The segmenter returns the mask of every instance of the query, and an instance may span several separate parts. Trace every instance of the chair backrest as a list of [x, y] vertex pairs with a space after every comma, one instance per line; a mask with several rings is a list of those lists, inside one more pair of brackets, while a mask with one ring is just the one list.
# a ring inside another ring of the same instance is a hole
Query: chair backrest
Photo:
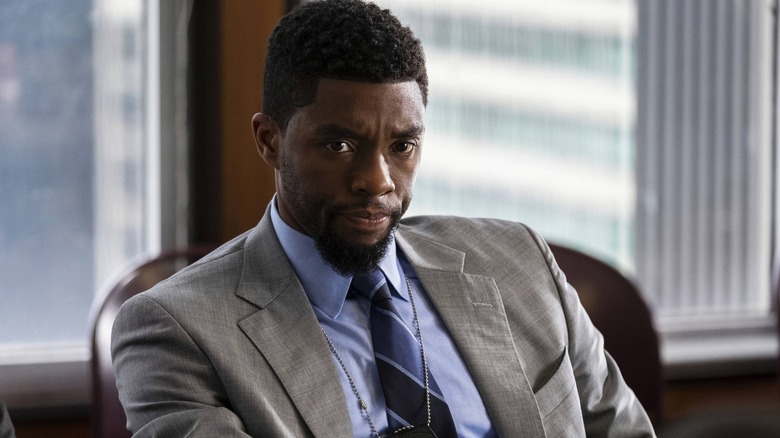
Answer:
[[131, 436], [126, 427], [126, 417], [118, 397], [110, 350], [112, 325], [119, 309], [124, 302], [131, 297], [150, 288], [201, 257], [214, 248], [210, 246], [195, 246], [190, 248], [165, 252], [156, 257], [142, 261], [133, 267], [111, 287], [97, 297], [91, 313], [92, 343], [91, 373], [92, 377], [92, 424], [94, 437], [103, 438], [122, 438]]
[[558, 264], [566, 275], [568, 281], [577, 291], [581, 302], [595, 326], [604, 336], [605, 348], [616, 361], [627, 384], [634, 392], [656, 426], [661, 423], [663, 404], [663, 382], [658, 337], [649, 308], [635, 285], [617, 270], [611, 266], [593, 257], [573, 249], [558, 245], [549, 244]]

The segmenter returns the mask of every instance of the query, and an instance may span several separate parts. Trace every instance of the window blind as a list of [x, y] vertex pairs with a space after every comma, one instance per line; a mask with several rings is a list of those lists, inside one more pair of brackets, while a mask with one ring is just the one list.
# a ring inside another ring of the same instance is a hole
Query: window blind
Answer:
[[638, 99], [637, 140], [636, 276], [665, 324], [721, 324], [724, 320], [766, 318], [771, 310], [772, 171], [772, 106], [774, 87], [774, 2], [763, 0], [654, 0], [639, 2], [637, 95]]

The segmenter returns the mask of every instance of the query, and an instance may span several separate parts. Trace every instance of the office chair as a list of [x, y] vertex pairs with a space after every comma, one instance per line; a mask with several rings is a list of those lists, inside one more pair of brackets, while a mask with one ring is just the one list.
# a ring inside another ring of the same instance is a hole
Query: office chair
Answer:
[[194, 246], [186, 249], [165, 252], [153, 258], [145, 260], [135, 265], [112, 286], [96, 298], [91, 314], [92, 342], [91, 372], [92, 382], [92, 420], [93, 436], [97, 438], [130, 438], [131, 434], [126, 429], [127, 420], [119, 400], [112, 363], [110, 347], [112, 325], [119, 309], [124, 302], [131, 297], [150, 288], [211, 251], [213, 246]]
[[581, 302], [595, 326], [604, 336], [605, 348], [616, 361], [627, 384], [634, 392], [656, 427], [661, 423], [663, 403], [663, 386], [658, 337], [649, 308], [635, 285], [613, 267], [593, 257], [573, 249], [554, 244], [549, 244], [558, 264], [565, 274], [569, 283], [577, 290]]

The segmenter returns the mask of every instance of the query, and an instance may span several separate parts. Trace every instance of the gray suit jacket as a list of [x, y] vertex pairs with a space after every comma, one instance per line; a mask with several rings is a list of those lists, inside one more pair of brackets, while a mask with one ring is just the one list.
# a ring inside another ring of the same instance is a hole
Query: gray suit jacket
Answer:
[[[112, 352], [120, 396], [128, 417], [128, 427], [139, 436], [172, 436], [339, 437], [353, 436], [345, 396], [340, 385], [338, 373], [311, 306], [278, 241], [267, 213], [256, 228], [234, 239], [200, 261], [124, 304], [114, 324]], [[654, 436], [648, 417], [603, 348], [602, 336], [595, 330], [542, 238], [523, 226], [510, 222], [442, 217], [405, 218], [396, 235], [398, 245], [413, 267], [464, 358], [498, 432], [501, 437]]]
[[0, 399], [0, 438], [15, 438], [15, 430], [9, 415], [6, 407], [4, 403]]

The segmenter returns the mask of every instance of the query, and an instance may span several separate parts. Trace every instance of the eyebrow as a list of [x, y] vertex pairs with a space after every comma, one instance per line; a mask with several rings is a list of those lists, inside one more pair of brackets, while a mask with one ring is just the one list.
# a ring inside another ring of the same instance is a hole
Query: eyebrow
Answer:
[[425, 129], [424, 125], [419, 123], [415, 123], [415, 124], [405, 130], [400, 132], [395, 136], [400, 137], [416, 137], [421, 135], [424, 133]]
[[[321, 135], [335, 137], [342, 137], [362, 139], [366, 136], [353, 130], [337, 124], [333, 123], [320, 126], [316, 130], [316, 134]], [[416, 123], [411, 126], [393, 134], [393, 136], [397, 138], [414, 137], [422, 135], [425, 131], [424, 124]]]

